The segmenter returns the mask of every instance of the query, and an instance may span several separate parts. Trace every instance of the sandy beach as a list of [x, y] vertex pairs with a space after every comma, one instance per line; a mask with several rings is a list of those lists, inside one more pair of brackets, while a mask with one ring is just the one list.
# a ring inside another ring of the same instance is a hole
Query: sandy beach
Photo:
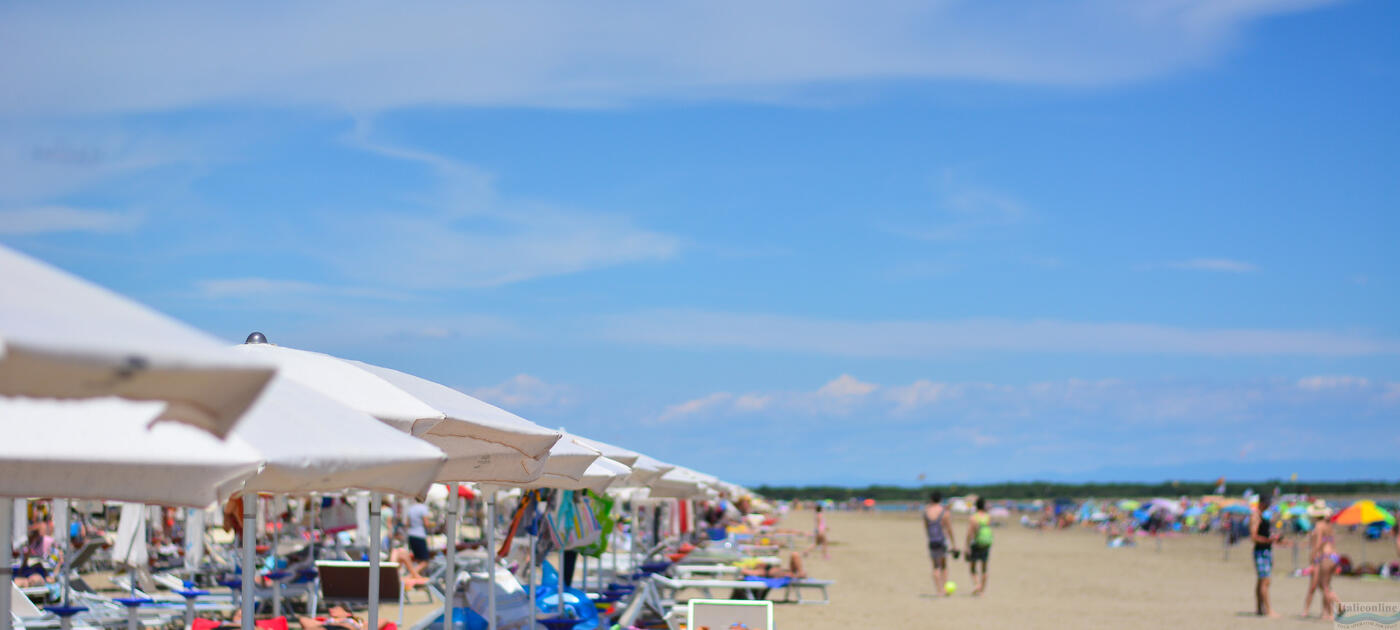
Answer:
[[[990, 560], [988, 592], [975, 598], [963, 587], [951, 598], [935, 597], [918, 512], [834, 513], [830, 513], [831, 558], [824, 561], [818, 551], [808, 555], [810, 575], [837, 580], [829, 605], [777, 605], [775, 623], [785, 630], [840, 630], [876, 628], [1094, 628], [1111, 629], [1306, 628], [1331, 627], [1330, 622], [1299, 618], [1308, 579], [1290, 577], [1293, 566], [1291, 549], [1276, 550], [1273, 599], [1281, 619], [1261, 619], [1252, 614], [1253, 567], [1248, 545], [1233, 546], [1226, 562], [1222, 557], [1221, 539], [1214, 535], [1195, 535], [1164, 539], [1160, 553], [1147, 538], [1134, 548], [1106, 548], [1102, 534], [1086, 529], [1039, 532], [1011, 523], [997, 529]], [[1333, 585], [1343, 601], [1400, 601], [1400, 581], [1364, 581], [1339, 575]], [[1394, 542], [1388, 540], [1368, 542], [1367, 557], [1373, 561], [1395, 558]], [[812, 512], [792, 512], [783, 521], [785, 528], [811, 529]], [[960, 587], [969, 583], [966, 562], [953, 561], [951, 575]], [[1339, 541], [1342, 552], [1359, 557], [1358, 537], [1349, 535]], [[957, 518], [954, 525], [961, 540], [967, 521]]]

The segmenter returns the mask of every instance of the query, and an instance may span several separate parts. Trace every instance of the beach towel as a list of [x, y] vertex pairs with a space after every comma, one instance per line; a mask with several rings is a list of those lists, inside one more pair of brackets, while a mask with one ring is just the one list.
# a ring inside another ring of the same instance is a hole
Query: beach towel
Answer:
[[785, 587], [792, 582], [792, 578], [788, 577], [780, 577], [772, 578], [757, 576], [745, 576], [744, 581], [755, 581], [764, 583], [767, 588], [772, 589]]

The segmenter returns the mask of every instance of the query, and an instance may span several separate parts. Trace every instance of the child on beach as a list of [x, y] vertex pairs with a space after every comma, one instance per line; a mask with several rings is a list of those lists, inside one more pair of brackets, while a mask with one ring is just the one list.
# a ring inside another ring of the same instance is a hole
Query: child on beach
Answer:
[[822, 552], [823, 559], [829, 559], [827, 536], [827, 526], [823, 508], [819, 503], [815, 507], [815, 520], [813, 536], [814, 543], [804, 551], [804, 555], [819, 547]]
[[[973, 581], [975, 587], [972, 594], [976, 596], [981, 594], [985, 591], [987, 580], [987, 566], [990, 548], [993, 540], [993, 534], [990, 524], [990, 517], [987, 511], [985, 498], [979, 496], [975, 502], [976, 512], [969, 518], [969, 527], [966, 538], [967, 554]], [[979, 560], [981, 564], [981, 573], [977, 572]]]
[[1271, 500], [1267, 495], [1259, 495], [1258, 505], [1253, 509], [1249, 530], [1251, 539], [1254, 543], [1253, 555], [1257, 578], [1255, 591], [1257, 615], [1275, 617], [1279, 616], [1271, 607], [1269, 590], [1272, 565], [1272, 548], [1274, 543], [1285, 544], [1279, 534], [1273, 531], [1273, 526], [1266, 514], [1270, 506]]

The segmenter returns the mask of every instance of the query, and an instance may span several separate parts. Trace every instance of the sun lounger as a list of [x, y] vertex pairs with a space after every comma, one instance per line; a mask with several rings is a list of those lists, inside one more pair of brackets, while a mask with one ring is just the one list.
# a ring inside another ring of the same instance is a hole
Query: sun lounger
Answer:
[[[327, 602], [367, 605], [369, 598], [369, 587], [370, 563], [363, 561], [317, 561], [316, 566], [319, 573], [323, 599]], [[403, 626], [404, 604], [404, 586], [400, 581], [398, 563], [382, 562], [380, 566], [379, 587], [379, 599], [380, 603], [395, 602], [399, 604], [398, 625]]]
[[[815, 579], [810, 577], [793, 579], [784, 588], [784, 601], [793, 602], [792, 595], [797, 595], [796, 604], [825, 604], [829, 603], [828, 587], [835, 584], [835, 580]], [[819, 590], [821, 594], [821, 600], [810, 600], [803, 597], [803, 590]]]
[[700, 591], [705, 598], [713, 598], [712, 589], [732, 589], [740, 598], [755, 599], [761, 599], [763, 594], [771, 588], [766, 582], [730, 579], [678, 579], [657, 575], [652, 578], [655, 584], [671, 593], [671, 599], [675, 599], [675, 594], [686, 589], [692, 589]]

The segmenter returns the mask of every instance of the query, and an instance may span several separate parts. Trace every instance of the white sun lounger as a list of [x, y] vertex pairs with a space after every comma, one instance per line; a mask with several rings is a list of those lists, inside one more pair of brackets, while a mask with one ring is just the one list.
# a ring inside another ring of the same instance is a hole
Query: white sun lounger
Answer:
[[688, 589], [699, 590], [705, 598], [713, 599], [712, 589], [730, 589], [738, 591], [752, 599], [758, 599], [759, 592], [771, 589], [764, 582], [744, 580], [720, 579], [677, 579], [655, 574], [653, 579], [657, 585], [668, 590], [674, 599], [677, 592]]
[[[834, 580], [807, 578], [799, 578], [791, 581], [784, 589], [784, 601], [790, 602], [795, 601], [791, 597], [795, 594], [797, 598], [795, 602], [799, 604], [829, 604], [828, 587], [835, 584]], [[821, 594], [821, 600], [810, 600], [803, 597], [803, 589], [812, 589], [819, 590]]]

